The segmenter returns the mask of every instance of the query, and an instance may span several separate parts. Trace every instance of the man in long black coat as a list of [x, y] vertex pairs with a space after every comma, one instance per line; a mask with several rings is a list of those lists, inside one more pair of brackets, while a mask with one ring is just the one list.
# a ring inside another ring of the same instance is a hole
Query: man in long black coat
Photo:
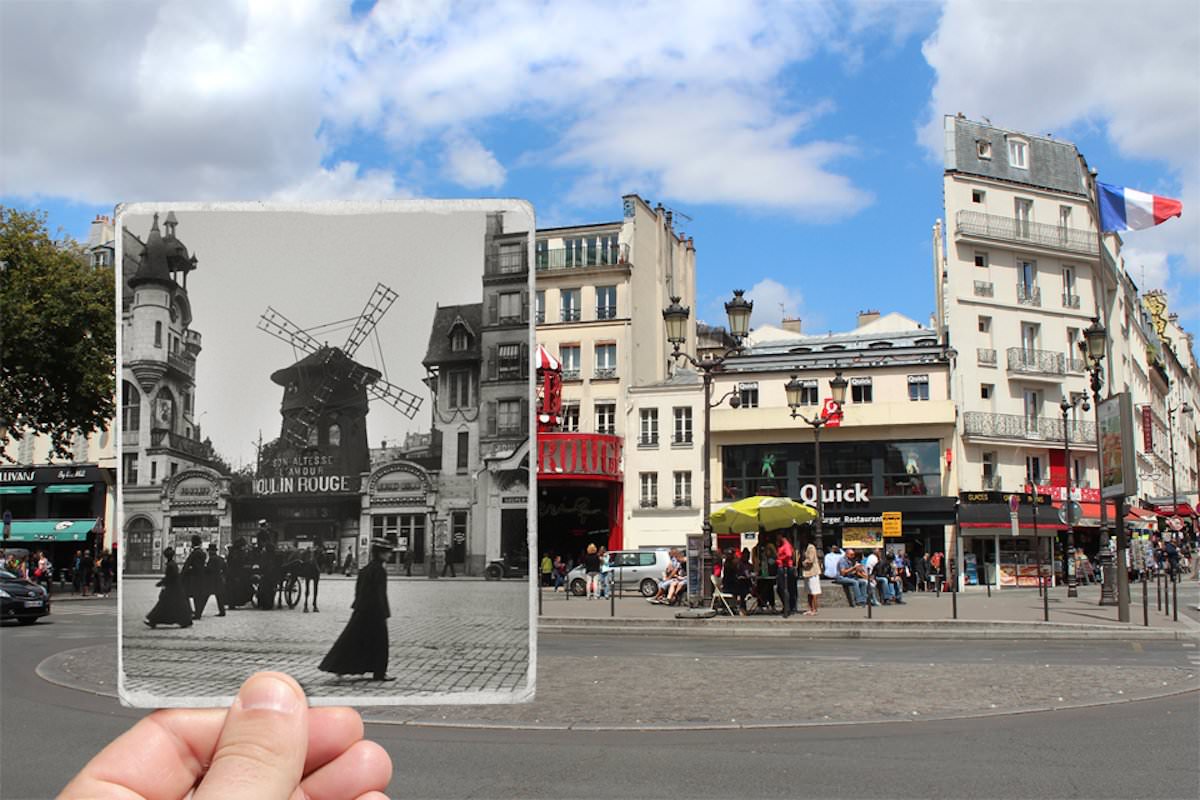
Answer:
[[321, 670], [339, 675], [372, 673], [372, 680], [387, 681], [394, 679], [387, 674], [389, 651], [387, 620], [391, 615], [387, 595], [387, 574], [383, 564], [392, 548], [387, 539], [377, 538], [372, 540], [372, 559], [357, 575], [353, 612], [348, 624], [319, 666]]
[[226, 560], [221, 556], [216, 543], [208, 543], [208, 558], [205, 568], [205, 578], [207, 582], [207, 594], [211, 594], [215, 598], [218, 609], [218, 618], [226, 615], [225, 607], [226, 589], [226, 573], [227, 569]]
[[194, 620], [201, 619], [208, 592], [204, 572], [206, 558], [200, 535], [191, 535], [191, 549], [180, 572], [186, 594], [191, 599]]

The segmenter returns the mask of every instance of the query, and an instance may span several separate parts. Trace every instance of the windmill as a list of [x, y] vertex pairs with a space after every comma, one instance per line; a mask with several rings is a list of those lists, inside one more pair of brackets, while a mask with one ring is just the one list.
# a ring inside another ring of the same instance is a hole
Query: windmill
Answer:
[[422, 405], [422, 398], [383, 379], [379, 371], [358, 363], [353, 357], [398, 296], [394, 290], [380, 283], [375, 288], [342, 347], [333, 347], [321, 342], [270, 306], [260, 317], [257, 328], [307, 354], [298, 362], [273, 374], [271, 379], [286, 388], [281, 411], [283, 416], [281, 439], [299, 449], [314, 445], [314, 435], [322, 419], [336, 414], [351, 427], [349, 438], [338, 435], [343, 444], [351, 445], [360, 438], [365, 455], [365, 419], [368, 397], [387, 403], [411, 420]]

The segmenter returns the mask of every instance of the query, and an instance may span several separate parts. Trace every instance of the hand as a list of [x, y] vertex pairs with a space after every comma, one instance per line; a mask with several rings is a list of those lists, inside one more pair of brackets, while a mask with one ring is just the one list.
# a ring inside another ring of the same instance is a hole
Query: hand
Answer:
[[185, 797], [195, 800], [285, 800], [289, 798], [381, 800], [392, 773], [390, 758], [381, 746], [363, 739], [363, 725], [358, 713], [349, 708], [308, 708], [303, 690], [292, 678], [281, 673], [259, 673], [248, 678], [230, 710], [162, 710], [149, 715], [95, 756], [61, 793], [60, 799], [178, 800]]

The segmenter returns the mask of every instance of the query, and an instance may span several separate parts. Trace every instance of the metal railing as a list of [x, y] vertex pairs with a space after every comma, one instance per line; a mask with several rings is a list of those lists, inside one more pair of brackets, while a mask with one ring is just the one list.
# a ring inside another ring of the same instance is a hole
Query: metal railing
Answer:
[[212, 454], [210, 448], [200, 441], [188, 438], [165, 429], [151, 429], [150, 448], [168, 448], [201, 459], [209, 459]]
[[679, 496], [674, 498], [674, 507], [689, 507], [692, 505], [691, 496]]
[[560, 316], [562, 322], [570, 322], [579, 321], [581, 318], [581, 313], [579, 308], [562, 308]]
[[595, 369], [593, 377], [595, 379], [605, 379], [616, 378], [616, 367], [599, 367]]
[[[964, 436], [1033, 440], [1060, 444], [1063, 440], [1063, 420], [1056, 417], [1039, 417], [1014, 414], [1000, 414], [985, 412], [964, 412]], [[1071, 420], [1066, 427], [1072, 442], [1095, 443], [1095, 423], [1084, 420]]]
[[581, 372], [579, 368], [564, 368], [561, 372], [562, 380], [576, 380], [581, 378]]
[[956, 218], [958, 235], [974, 236], [1009, 242], [1026, 243], [1051, 248], [1091, 254], [1097, 254], [1097, 240], [1094, 232], [1082, 229], [1047, 224], [973, 211], [959, 211]]
[[571, 248], [559, 248], [540, 251], [535, 254], [536, 271], [576, 269], [605, 266], [613, 266], [628, 263], [629, 248], [627, 244], [622, 244], [617, 247], [600, 247], [589, 252], [586, 247], [581, 249]]
[[1081, 304], [1080, 296], [1076, 294], [1063, 293], [1062, 298], [1062, 304], [1064, 308], [1079, 309]]
[[495, 253], [488, 256], [485, 262], [485, 270], [487, 274], [518, 274], [528, 270], [528, 259], [527, 252], [523, 247], [520, 251]]
[[616, 305], [611, 305], [609, 306], [598, 306], [596, 310], [596, 320], [605, 320], [614, 319], [616, 316]]
[[997, 357], [996, 350], [992, 348], [977, 348], [977, 361], [979, 365], [990, 366], [995, 366], [997, 362]]
[[1081, 374], [1087, 372], [1088, 368], [1087, 362], [1081, 358], [1072, 356], [1065, 358], [1066, 368], [1069, 372]]
[[985, 490], [998, 491], [1002, 489], [1002, 482], [999, 474], [987, 475], [986, 474], [981, 477], [981, 489]]
[[168, 352], [167, 357], [168, 364], [186, 374], [193, 375], [195, 368], [195, 359], [178, 354]]
[[1025, 374], [1060, 375], [1065, 375], [1065, 357], [1063, 353], [1057, 352], [1028, 349], [1020, 347], [1014, 347], [1007, 350], [1007, 363], [1009, 371]]
[[657, 497], [646, 497], [644, 496], [640, 498], [640, 507], [645, 508], [657, 507]]
[[1041, 306], [1041, 302], [1040, 287], [1035, 285], [1029, 286], [1022, 282], [1018, 282], [1017, 287], [1017, 302], [1022, 305]]
[[974, 283], [974, 292], [975, 296], [984, 297], [994, 297], [994, 284], [991, 282], [975, 280]]

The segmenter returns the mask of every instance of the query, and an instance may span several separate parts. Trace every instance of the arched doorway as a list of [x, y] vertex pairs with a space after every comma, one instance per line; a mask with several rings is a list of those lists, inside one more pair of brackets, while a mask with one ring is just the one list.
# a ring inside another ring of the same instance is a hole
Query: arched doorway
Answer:
[[124, 548], [126, 560], [125, 569], [131, 573], [150, 573], [153, 569], [153, 542], [154, 526], [152, 521], [145, 517], [137, 517], [129, 522], [126, 526]]

